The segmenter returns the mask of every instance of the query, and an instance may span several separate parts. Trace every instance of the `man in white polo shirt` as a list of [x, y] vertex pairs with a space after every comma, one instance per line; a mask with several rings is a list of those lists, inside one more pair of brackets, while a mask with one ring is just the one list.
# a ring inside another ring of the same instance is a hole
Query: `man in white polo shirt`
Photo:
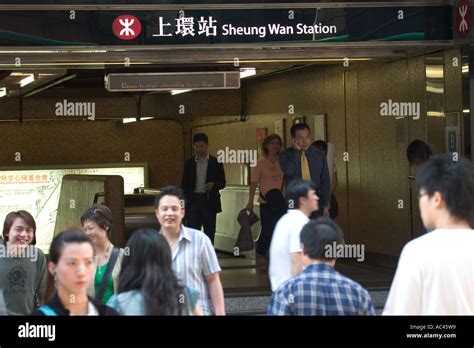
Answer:
[[384, 310], [383, 315], [474, 315], [474, 231], [470, 221], [474, 216], [474, 164], [462, 158], [454, 160], [451, 155], [435, 156], [431, 161], [424, 165], [415, 179], [419, 198], [419, 206], [423, 223], [430, 232], [410, 242], [403, 248], [395, 275]]
[[274, 231], [270, 247], [270, 261], [269, 274], [272, 291], [274, 291], [284, 282], [302, 271], [302, 251], [300, 241], [300, 233], [303, 227], [309, 220], [309, 216], [318, 209], [318, 198], [315, 185], [310, 181], [295, 179], [287, 187], [286, 196], [288, 203], [289, 210], [278, 222]]

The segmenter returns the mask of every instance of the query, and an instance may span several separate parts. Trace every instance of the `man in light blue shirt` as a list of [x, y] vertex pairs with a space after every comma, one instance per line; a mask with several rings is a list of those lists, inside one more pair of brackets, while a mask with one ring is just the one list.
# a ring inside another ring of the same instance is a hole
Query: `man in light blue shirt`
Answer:
[[167, 240], [172, 251], [172, 258], [173, 268], [178, 278], [185, 285], [196, 290], [200, 293], [202, 309], [205, 315], [211, 315], [211, 310], [209, 300], [210, 295], [214, 309], [216, 315], [225, 315], [224, 297], [223, 290], [219, 275], [221, 269], [219, 265], [216, 253], [208, 236], [200, 231], [183, 226], [182, 222], [185, 212], [184, 205], [185, 199], [182, 190], [173, 186], [166, 186], [155, 199], [155, 213], [161, 227], [160, 232]]

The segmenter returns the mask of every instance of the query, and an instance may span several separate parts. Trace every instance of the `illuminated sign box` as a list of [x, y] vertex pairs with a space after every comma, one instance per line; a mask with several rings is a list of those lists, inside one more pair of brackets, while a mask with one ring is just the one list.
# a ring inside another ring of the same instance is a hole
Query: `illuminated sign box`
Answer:
[[230, 89], [240, 89], [240, 71], [230, 71], [228, 72], [196, 72], [156, 73], [114, 73], [106, 75], [106, 90], [113, 92], [138, 91], [157, 91], [185, 90], [190, 89], [195, 90]]
[[147, 186], [147, 164], [120, 164], [112, 165], [69, 166], [57, 167], [43, 167], [15, 169], [9, 168], [0, 168], [0, 221], [3, 222], [7, 214], [12, 211], [25, 210], [31, 213], [35, 220], [37, 227], [37, 246], [47, 253], [54, 232], [63, 176], [67, 174], [112, 175], [121, 175], [124, 180], [124, 192], [128, 194], [133, 193], [134, 188]]

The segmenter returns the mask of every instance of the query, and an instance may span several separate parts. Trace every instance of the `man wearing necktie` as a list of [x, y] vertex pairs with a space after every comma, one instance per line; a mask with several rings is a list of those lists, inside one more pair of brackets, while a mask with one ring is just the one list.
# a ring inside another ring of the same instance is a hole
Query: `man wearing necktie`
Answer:
[[310, 146], [311, 144], [310, 127], [305, 123], [300, 123], [292, 126], [291, 130], [292, 142], [292, 147], [281, 152], [279, 156], [280, 165], [284, 173], [285, 181], [285, 186], [295, 179], [311, 180], [317, 188], [317, 194], [319, 198], [319, 209], [311, 217], [312, 219], [322, 216], [329, 217], [330, 195], [330, 177], [327, 162], [325, 156], [321, 151]]

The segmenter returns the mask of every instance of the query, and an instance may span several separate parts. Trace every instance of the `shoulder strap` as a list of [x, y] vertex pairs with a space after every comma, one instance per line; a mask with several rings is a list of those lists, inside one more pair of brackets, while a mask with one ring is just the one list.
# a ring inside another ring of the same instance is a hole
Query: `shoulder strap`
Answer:
[[111, 275], [119, 254], [120, 249], [114, 246], [113, 250], [112, 251], [111, 256], [107, 264], [106, 270], [101, 281], [100, 286], [95, 298], [99, 301], [102, 302], [102, 298], [104, 294]]
[[189, 315], [193, 315], [199, 297], [199, 293], [195, 290], [189, 287], [185, 286], [185, 289], [187, 298], [187, 302], [188, 306], [187, 307], [189, 314]]
[[57, 312], [54, 309], [47, 305], [46, 305], [39, 307], [39, 310], [45, 314], [47, 316], [58, 316]]

